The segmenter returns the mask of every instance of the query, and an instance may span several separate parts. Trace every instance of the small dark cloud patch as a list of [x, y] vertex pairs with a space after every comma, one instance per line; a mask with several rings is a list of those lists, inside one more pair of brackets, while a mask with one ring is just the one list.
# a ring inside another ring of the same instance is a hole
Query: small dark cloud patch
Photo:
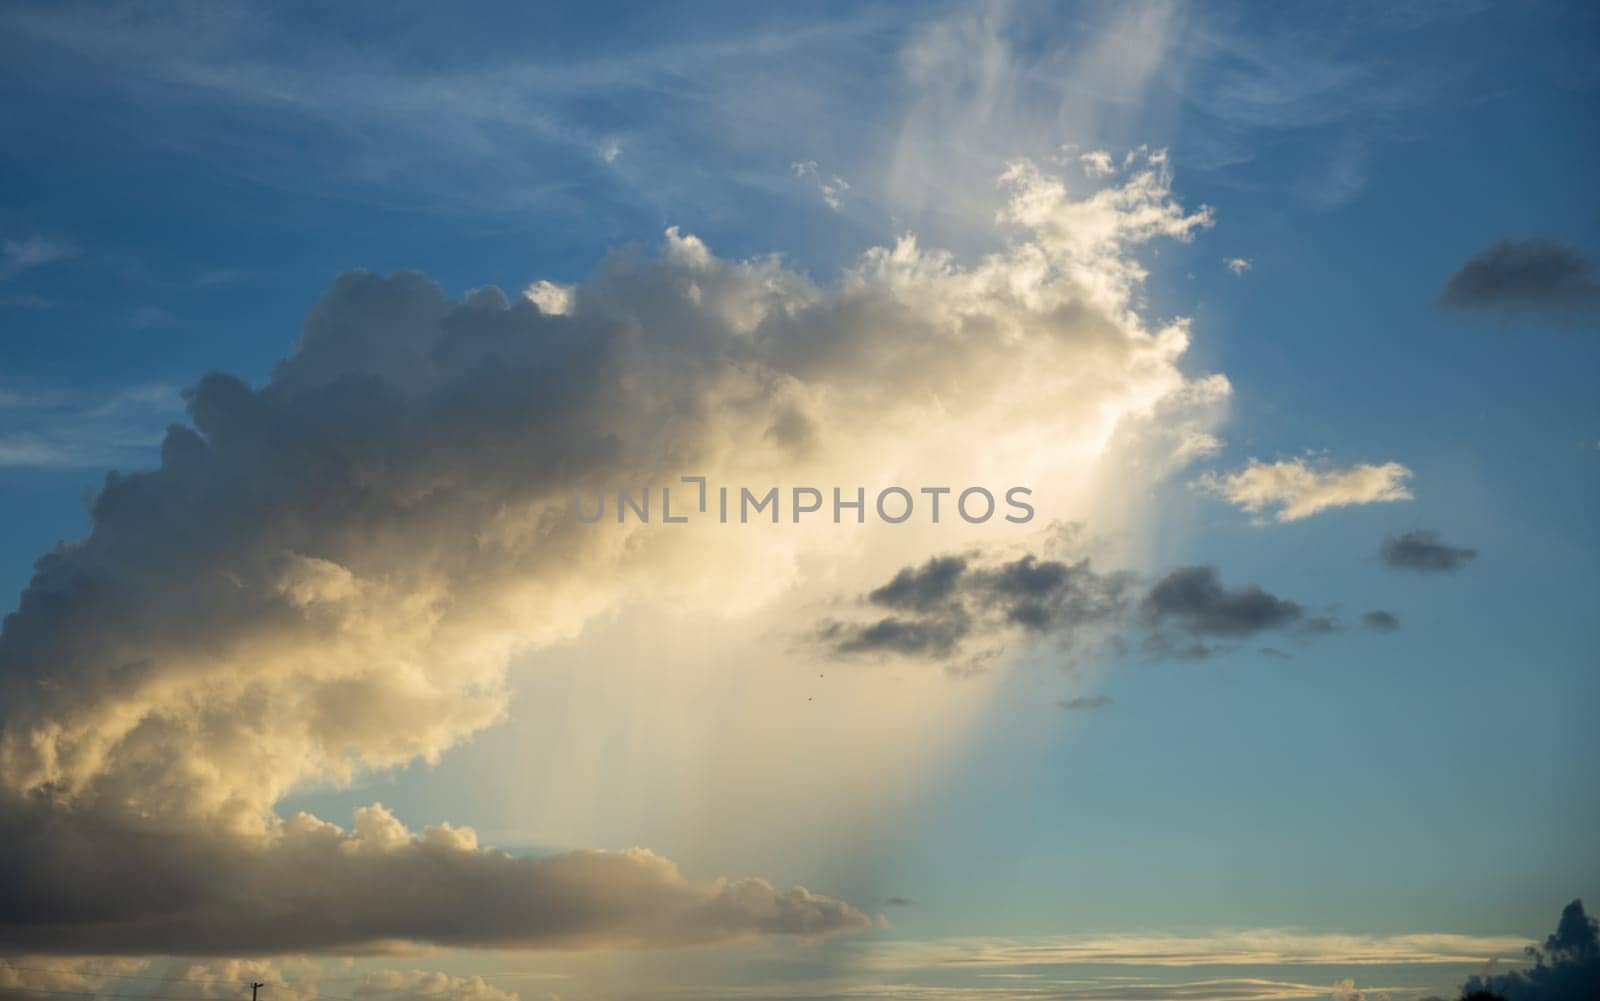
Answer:
[[1470, 258], [1448, 279], [1438, 299], [1439, 307], [1462, 311], [1534, 311], [1555, 314], [1592, 313], [1600, 308], [1600, 284], [1595, 280], [1591, 263], [1579, 250], [1548, 239], [1537, 238], [1520, 241], [1503, 239]]
[[1153, 586], [1143, 603], [1147, 618], [1158, 624], [1169, 624], [1192, 636], [1239, 638], [1291, 624], [1302, 617], [1305, 610], [1295, 602], [1279, 598], [1253, 585], [1230, 590], [1222, 585], [1216, 566], [1205, 565], [1179, 568], [1169, 573]]
[[1064, 710], [1075, 711], [1083, 711], [1100, 709], [1113, 705], [1113, 700], [1109, 697], [1102, 695], [1079, 697], [1057, 700], [1057, 705]]
[[1454, 573], [1479, 556], [1476, 549], [1447, 545], [1435, 532], [1418, 530], [1387, 538], [1380, 549], [1380, 558], [1389, 567], [1421, 573]]
[[1393, 613], [1383, 610], [1373, 610], [1365, 613], [1362, 617], [1363, 624], [1368, 628], [1380, 632], [1392, 632], [1398, 629], [1400, 625], [1400, 619]]
[[893, 907], [910, 907], [915, 906], [915, 901], [909, 898], [898, 896], [894, 896], [883, 899], [883, 905]]
[[1297, 631], [1304, 636], [1324, 636], [1345, 631], [1345, 625], [1338, 617], [1329, 615], [1307, 617], [1298, 624]]
[[1262, 647], [1259, 651], [1261, 655], [1275, 659], [1286, 660], [1293, 660], [1293, 654], [1274, 647]]

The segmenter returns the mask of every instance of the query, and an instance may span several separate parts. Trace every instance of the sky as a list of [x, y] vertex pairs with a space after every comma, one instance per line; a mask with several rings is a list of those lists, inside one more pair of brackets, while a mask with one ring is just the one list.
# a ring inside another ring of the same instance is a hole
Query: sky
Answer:
[[[0, 998], [234, 999], [260, 980], [265, 1001], [528, 1001], [629, 998], [1361, 999], [1452, 997], [1468, 976], [1515, 972], [1572, 900], [1600, 901], [1600, 726], [1600, 272], [1600, 17], [1584, 3], [729, 5], [221, 4], [0, 4], [0, 605]], [[994, 516], [965, 518], [967, 488], [989, 490]], [[738, 507], [777, 487], [777, 515]], [[618, 510], [648, 487], [651, 521]]]

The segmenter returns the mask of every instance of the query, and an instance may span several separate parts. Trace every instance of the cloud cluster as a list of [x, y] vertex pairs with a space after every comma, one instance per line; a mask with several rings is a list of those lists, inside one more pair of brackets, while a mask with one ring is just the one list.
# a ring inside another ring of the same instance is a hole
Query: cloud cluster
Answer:
[[[821, 288], [775, 259], [723, 261], [698, 239], [670, 229], [659, 258], [621, 252], [578, 287], [539, 286], [516, 300], [489, 286], [454, 301], [419, 273], [342, 275], [307, 316], [298, 345], [262, 386], [211, 373], [187, 391], [189, 424], [168, 430], [157, 470], [109, 476], [93, 506], [91, 534], [47, 553], [0, 635], [0, 821], [7, 842], [0, 940], [42, 949], [374, 948], [396, 941], [529, 945], [703, 941], [757, 934], [820, 935], [862, 927], [862, 915], [837, 901], [755, 883], [693, 884], [649, 854], [578, 853], [535, 862], [480, 849], [454, 828], [411, 835], [383, 812], [364, 813], [352, 833], [273, 810], [290, 791], [438, 756], [507, 712], [506, 666], [515, 655], [572, 637], [597, 613], [631, 597], [669, 591], [680, 604], [695, 600], [686, 576], [759, 599], [783, 586], [788, 542], [731, 541], [713, 551], [704, 538], [655, 526], [579, 526], [570, 509], [573, 488], [661, 482], [688, 472], [756, 483], [782, 473], [821, 482], [878, 482], [931, 469], [975, 483], [1006, 467], [1070, 483], [1096, 464], [1112, 443], [1140, 442], [1147, 470], [1171, 467], [1226, 393], [1225, 379], [1190, 380], [1177, 367], [1188, 341], [1182, 322], [1147, 330], [1132, 297], [1144, 274], [1132, 251], [1155, 238], [1184, 238], [1208, 219], [1174, 202], [1164, 161], [1155, 156], [1083, 200], [1026, 162], [1004, 178], [1005, 221], [1023, 235], [966, 268], [910, 239], [868, 251], [837, 287]], [[1097, 616], [1116, 589], [1095, 575], [1027, 562], [964, 576], [984, 583], [972, 611], [1038, 632]], [[890, 628], [869, 643], [940, 650], [945, 635], [893, 636]]]
[[1341, 467], [1329, 464], [1311, 464], [1302, 459], [1284, 460], [1268, 464], [1252, 458], [1244, 469], [1221, 476], [1212, 475], [1201, 479], [1201, 486], [1252, 514], [1272, 509], [1275, 520], [1285, 522], [1300, 520], [1331, 508], [1413, 499], [1405, 483], [1412, 475], [1410, 469], [1396, 462]]
[[[979, 554], [937, 556], [919, 566], [905, 568], [866, 596], [866, 604], [883, 614], [866, 621], [828, 621], [819, 628], [818, 639], [839, 655], [906, 655], [947, 661], [967, 652], [967, 640], [990, 639], [1015, 632], [1049, 637], [1067, 645], [1081, 632], [1115, 621], [1124, 611], [1128, 581], [1124, 575], [1101, 575], [1086, 558], [1070, 564], [1029, 553], [1008, 562], [984, 562]], [[993, 646], [976, 655], [980, 663], [995, 654]]]
[[[824, 621], [814, 634], [817, 641], [837, 656], [907, 656], [942, 661], [959, 673], [979, 669], [1017, 638], [1032, 642], [1047, 640], [1063, 651], [1085, 640], [1134, 641], [1156, 658], [1198, 659], [1220, 652], [1224, 643], [1292, 628], [1301, 639], [1342, 631], [1344, 625], [1328, 615], [1309, 615], [1300, 603], [1271, 594], [1257, 585], [1226, 587], [1216, 566], [1179, 567], [1146, 584], [1130, 572], [1100, 572], [1085, 558], [1069, 561], [1029, 553], [1007, 560], [976, 553], [937, 556], [920, 565], [906, 567], [862, 599], [868, 616]], [[1398, 626], [1398, 619], [1386, 612], [1373, 612], [1364, 621], [1380, 631]], [[1074, 699], [1063, 708], [1088, 709], [1109, 705], [1110, 699]]]

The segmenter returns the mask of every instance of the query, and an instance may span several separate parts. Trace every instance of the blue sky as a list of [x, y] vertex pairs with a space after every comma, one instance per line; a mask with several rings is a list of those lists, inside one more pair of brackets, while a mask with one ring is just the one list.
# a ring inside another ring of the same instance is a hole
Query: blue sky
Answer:
[[[993, 225], [1006, 163], [1055, 157], [1087, 191], [1083, 153], [1167, 149], [1172, 198], [1215, 219], [1190, 237], [1137, 248], [1148, 274], [1131, 303], [1151, 325], [1189, 317], [1185, 376], [1224, 372], [1233, 392], [1210, 455], [1140, 486], [1136, 517], [1086, 530], [1135, 573], [1214, 564], [1228, 586], [1256, 585], [1344, 623], [1337, 636], [1250, 636], [1201, 661], [1148, 656], [1136, 644], [1084, 660], [1035, 647], [992, 684], [967, 731], [868, 827], [874, 848], [838, 843], [850, 824], [818, 821], [815, 844], [777, 849], [622, 801], [568, 825], [538, 822], [518, 799], [545, 773], [526, 761], [552, 751], [531, 721], [557, 675], [606, 650], [605, 618], [571, 645], [517, 655], [504, 719], [436, 758], [295, 787], [276, 813], [306, 809], [337, 822], [377, 798], [414, 829], [448, 818], [518, 852], [647, 846], [701, 876], [752, 871], [858, 904], [905, 896], [881, 939], [910, 941], [1266, 928], [1376, 935], [1542, 936], [1568, 899], [1600, 900], [1596, 786], [1600, 651], [1600, 351], [1594, 307], [1444, 310], [1440, 292], [1466, 262], [1500, 240], [1548, 239], [1593, 262], [1600, 253], [1600, 129], [1595, 128], [1600, 20], [1582, 4], [1418, 5], [938, 6], [919, 12], [869, 4], [762, 13], [746, 5], [483, 9], [468, 15], [429, 4], [333, 13], [313, 5], [122, 6], [10, 4], [0, 14], [0, 126], [12, 155], [0, 159], [0, 588], [12, 608], [41, 552], [90, 530], [87, 505], [108, 470], [154, 468], [166, 425], [185, 420], [181, 390], [217, 370], [262, 386], [337, 274], [418, 269], [456, 299], [479, 287], [586, 282], [618, 248], [653, 258], [673, 225], [730, 261], [773, 255], [823, 289], [840, 287], [861, 254], [912, 232], [964, 268], [1021, 238]], [[1246, 511], [1204, 484], [1256, 460], [1334, 470], [1395, 461], [1409, 470], [1409, 501], [1338, 505], [1292, 522]], [[1478, 554], [1455, 573], [1410, 573], [1379, 558], [1384, 538], [1426, 531]], [[1408, 967], [1375, 985], [1358, 969], [1317, 968], [1317, 982], [1450, 991], [1467, 965]], [[635, 658], [688, 626], [638, 609]], [[1382, 609], [1401, 620], [1392, 634], [1361, 627], [1362, 613]], [[1064, 711], [1057, 700], [1098, 695], [1104, 708]], [[636, 763], [617, 788], [650, 786]]]

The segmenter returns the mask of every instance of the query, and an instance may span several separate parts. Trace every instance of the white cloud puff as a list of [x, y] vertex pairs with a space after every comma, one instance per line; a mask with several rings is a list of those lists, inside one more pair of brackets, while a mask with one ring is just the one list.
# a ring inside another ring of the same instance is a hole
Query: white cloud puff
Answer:
[[1413, 497], [1406, 484], [1413, 472], [1399, 463], [1363, 464], [1342, 467], [1329, 464], [1312, 464], [1302, 459], [1284, 460], [1268, 464], [1252, 458], [1244, 469], [1221, 476], [1209, 476], [1200, 481], [1203, 487], [1250, 513], [1273, 510], [1273, 516], [1279, 523], [1300, 520], [1330, 508], [1407, 500]]

